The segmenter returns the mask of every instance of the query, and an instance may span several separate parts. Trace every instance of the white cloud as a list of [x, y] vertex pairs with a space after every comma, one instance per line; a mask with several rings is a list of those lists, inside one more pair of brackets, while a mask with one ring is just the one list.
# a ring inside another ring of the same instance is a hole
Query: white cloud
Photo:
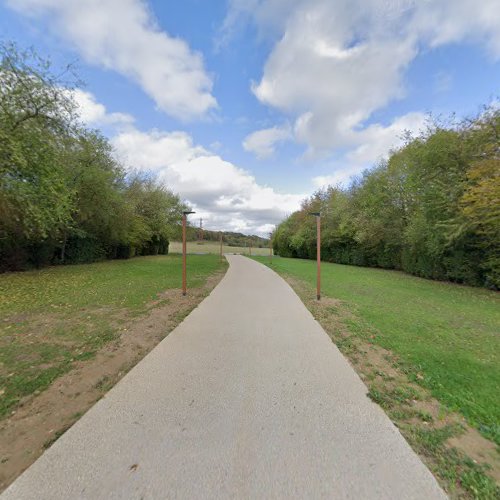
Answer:
[[217, 105], [215, 98], [211, 94], [212, 80], [205, 70], [201, 55], [191, 50], [187, 43], [180, 39], [172, 37], [158, 28], [145, 0], [7, 0], [8, 6], [24, 15], [37, 18], [44, 17], [57, 35], [71, 42], [87, 61], [119, 72], [136, 82], [156, 103], [159, 108], [172, 116], [182, 119], [190, 119], [201, 116]]
[[[306, 194], [286, 194], [277, 192], [273, 188], [259, 184], [250, 173], [225, 160], [220, 156], [194, 143], [192, 138], [188, 133], [181, 131], [168, 132], [157, 130], [145, 132], [138, 130], [133, 124], [134, 120], [132, 116], [121, 113], [108, 113], [104, 105], [98, 102], [92, 93], [78, 89], [70, 91], [78, 105], [81, 119], [89, 125], [106, 124], [113, 125], [117, 131], [111, 142], [118, 160], [128, 168], [153, 173], [160, 181], [190, 203], [197, 212], [196, 217], [204, 218], [204, 225], [207, 229], [236, 231], [267, 236], [274, 226], [282, 220], [285, 215], [298, 209]], [[218, 149], [222, 145], [217, 143]]]
[[464, 41], [482, 43], [493, 58], [500, 58], [500, 21], [498, 0], [393, 0], [233, 0], [224, 27], [226, 35], [241, 17], [252, 19], [260, 31], [270, 31], [277, 40], [265, 64], [261, 80], [252, 84], [252, 90], [260, 102], [280, 110], [294, 122], [294, 136], [296, 141], [307, 146], [310, 154], [330, 153], [337, 148], [359, 148], [364, 138], [365, 125], [374, 112], [385, 107], [392, 101], [405, 96], [404, 77], [405, 70], [421, 50]]
[[428, 0], [422, 3], [416, 3], [409, 25], [409, 33], [414, 36], [434, 47], [450, 43], [466, 41], [484, 44], [492, 57], [496, 59], [500, 59], [500, 17], [498, 13], [500, 8], [498, 0]]
[[313, 177], [312, 182], [313, 186], [317, 188], [323, 188], [329, 186], [338, 186], [336, 185], [347, 186], [351, 178], [361, 172], [358, 166], [351, 167], [340, 169], [332, 174]]
[[346, 159], [353, 164], [357, 165], [366, 166], [372, 164], [381, 158], [386, 157], [388, 152], [392, 149], [398, 148], [403, 142], [403, 135], [407, 132], [414, 136], [425, 129], [427, 118], [425, 114], [418, 112], [413, 112], [396, 118], [392, 123], [387, 126], [383, 126], [379, 124], [373, 124], [360, 131], [355, 133], [359, 145], [346, 154]]
[[366, 168], [387, 157], [390, 150], [400, 147], [404, 142], [407, 131], [412, 135], [416, 135], [421, 131], [425, 129], [427, 118], [425, 114], [416, 112], [407, 114], [397, 118], [386, 127], [376, 123], [354, 134], [359, 145], [349, 151], [344, 155], [342, 163], [336, 162], [330, 167], [332, 172], [324, 175], [313, 177], [312, 182], [316, 188], [339, 184], [344, 186], [348, 185], [351, 178], [359, 174]]
[[134, 122], [134, 118], [129, 114], [117, 112], [109, 113], [104, 105], [98, 102], [92, 93], [79, 89], [73, 89], [70, 93], [78, 107], [80, 118], [84, 123], [90, 126], [100, 126], [104, 125], [123, 126], [129, 125]]
[[157, 172], [167, 165], [177, 164], [183, 162], [193, 160], [196, 156], [207, 154], [203, 148], [194, 146], [192, 139], [186, 132], [172, 132], [168, 133], [155, 130], [148, 132], [142, 132], [134, 128], [121, 132], [112, 139], [112, 143], [123, 162], [128, 165], [141, 170], [151, 170]]
[[287, 124], [280, 127], [276, 126], [271, 128], [259, 130], [252, 133], [245, 138], [243, 142], [243, 148], [247, 151], [252, 152], [259, 158], [268, 158], [274, 153], [276, 144], [287, 140], [292, 137], [290, 126]]
[[111, 140], [120, 160], [131, 167], [155, 172], [159, 179], [193, 205], [197, 213], [197, 217], [203, 216], [206, 229], [224, 229], [248, 233], [267, 234], [271, 226], [280, 222], [285, 215], [298, 209], [306, 194], [282, 194], [267, 186], [260, 185], [250, 173], [199, 146], [194, 145], [192, 138], [186, 132], [165, 132], [157, 131], [143, 132], [133, 129], [120, 133]]

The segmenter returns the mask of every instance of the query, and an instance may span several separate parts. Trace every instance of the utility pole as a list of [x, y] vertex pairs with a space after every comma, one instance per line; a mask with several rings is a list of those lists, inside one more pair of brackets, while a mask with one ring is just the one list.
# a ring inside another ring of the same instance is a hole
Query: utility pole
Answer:
[[223, 259], [223, 234], [224, 233], [220, 232], [220, 260], [222, 263]]
[[308, 214], [316, 216], [317, 228], [317, 300], [319, 301], [321, 297], [321, 212], [313, 212]]
[[270, 264], [272, 264], [273, 249], [272, 248], [272, 234], [271, 232], [269, 239], [269, 252]]
[[186, 294], [187, 288], [186, 265], [186, 233], [187, 215], [196, 213], [192, 211], [183, 211], [182, 224], [182, 230], [183, 242], [182, 247], [183, 251], [182, 272], [182, 291], [184, 297]]
[[321, 215], [319, 214], [316, 219], [317, 221], [317, 300], [319, 301], [321, 297]]
[[200, 242], [201, 241], [203, 240], [203, 218], [200, 218], [199, 221], [200, 221], [199, 230], [199, 234], [198, 238]]

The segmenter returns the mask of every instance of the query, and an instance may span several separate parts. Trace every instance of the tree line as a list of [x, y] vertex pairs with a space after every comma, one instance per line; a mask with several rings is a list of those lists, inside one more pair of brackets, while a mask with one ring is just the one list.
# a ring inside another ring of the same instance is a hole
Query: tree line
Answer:
[[182, 210], [186, 208], [177, 195], [147, 176], [127, 173], [114, 157], [109, 141], [96, 130], [89, 129], [81, 124], [71, 90], [79, 84], [70, 67], [56, 75], [49, 62], [39, 57], [33, 50], [20, 51], [12, 44], [3, 44], [0, 50], [0, 271], [19, 270], [51, 264], [88, 262], [109, 258], [127, 258], [136, 255], [164, 254], [168, 252], [169, 238], [178, 236]]
[[[238, 232], [222, 231], [224, 245], [232, 247], [248, 247], [261, 248], [269, 246], [269, 239], [264, 238], [256, 235], [247, 235]], [[204, 241], [219, 242], [221, 233], [220, 231], [207, 230], [205, 229], [200, 230], [199, 227], [192, 226], [187, 229], [186, 237], [187, 241]]]
[[427, 129], [414, 138], [407, 134], [404, 146], [392, 152], [387, 160], [383, 161], [353, 180], [348, 187], [332, 186], [317, 192], [303, 203], [300, 210], [287, 217], [277, 228], [273, 235], [274, 252], [285, 257], [316, 258], [316, 234], [315, 219], [308, 213], [321, 211], [322, 235], [321, 251], [323, 260], [339, 263], [401, 270], [418, 276], [498, 289], [500, 288], [500, 110], [493, 106], [484, 109], [477, 117], [453, 124], [429, 123]]

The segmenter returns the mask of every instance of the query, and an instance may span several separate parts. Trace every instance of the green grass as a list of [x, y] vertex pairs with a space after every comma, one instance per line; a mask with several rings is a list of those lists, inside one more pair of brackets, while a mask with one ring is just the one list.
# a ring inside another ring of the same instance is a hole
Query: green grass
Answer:
[[[133, 318], [146, 312], [153, 306], [160, 292], [181, 287], [181, 255], [171, 255], [139, 258], [82, 265], [53, 267], [35, 271], [0, 275], [0, 418], [11, 412], [23, 397], [44, 389], [59, 376], [69, 370], [74, 362], [89, 359], [106, 343], [116, 338], [121, 327]], [[191, 255], [188, 259], [188, 288], [200, 287], [211, 274], [225, 267], [215, 255]]]
[[[433, 396], [450, 408], [460, 413], [486, 436], [500, 445], [500, 294], [488, 290], [426, 280], [394, 271], [322, 263], [322, 293], [326, 296], [342, 300], [353, 313], [355, 319], [348, 325], [349, 329], [396, 354], [401, 366], [412, 380], [429, 389]], [[314, 261], [294, 259], [275, 258], [271, 267], [281, 274], [287, 274], [314, 285], [316, 277], [316, 265]], [[266, 265], [269, 259], [256, 257]]]
[[[22, 313], [62, 309], [71, 310], [78, 310], [91, 305], [126, 307], [134, 309], [139, 309], [156, 297], [159, 291], [181, 287], [181, 255], [170, 255], [109, 261], [92, 264], [52, 267], [36, 271], [0, 275], [0, 317]], [[191, 255], [188, 259], [188, 287], [198, 287], [207, 276], [221, 267], [216, 256], [203, 256]]]
[[[187, 252], [191, 254], [202, 253], [207, 253], [219, 255], [220, 253], [220, 245], [218, 242], [206, 241], [200, 242], [187, 242]], [[250, 255], [250, 247], [238, 247], [223, 245], [223, 253], [232, 253]], [[168, 250], [172, 253], [182, 253], [182, 242], [171, 242]], [[269, 255], [269, 248], [265, 248], [251, 247], [251, 255]]]

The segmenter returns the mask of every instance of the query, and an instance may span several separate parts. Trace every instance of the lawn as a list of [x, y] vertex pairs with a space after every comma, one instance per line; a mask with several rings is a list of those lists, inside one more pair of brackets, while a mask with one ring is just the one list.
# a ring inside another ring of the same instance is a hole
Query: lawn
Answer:
[[[56, 378], [70, 369], [75, 362], [89, 359], [106, 343], [118, 337], [121, 328], [134, 318], [141, 316], [160, 303], [159, 293], [170, 289], [181, 288], [181, 257], [177, 255], [145, 257], [83, 265], [53, 267], [31, 272], [0, 274], [0, 418], [9, 414], [23, 397], [44, 390]], [[211, 255], [201, 256], [193, 255], [188, 258], [188, 288], [201, 287], [209, 276], [225, 267], [218, 257]]]
[[[349, 327], [368, 337], [371, 341], [393, 352], [410, 379], [429, 389], [434, 397], [451, 409], [459, 412], [485, 436], [500, 445], [500, 294], [488, 290], [426, 280], [395, 271], [322, 263], [322, 293], [326, 296], [342, 300], [353, 314]], [[275, 258], [271, 267], [279, 273], [292, 276], [313, 285], [316, 278], [316, 262], [307, 260]], [[269, 259], [256, 257], [266, 265]]]
[[[220, 255], [220, 245], [218, 242], [208, 241], [203, 241], [201, 242], [187, 242], [187, 252], [191, 254], [204, 253], [215, 254]], [[269, 248], [247, 247], [238, 247], [223, 245], [223, 253], [230, 253], [241, 254], [250, 255], [269, 255]], [[168, 250], [172, 253], [182, 253], [182, 242], [171, 242]]]

